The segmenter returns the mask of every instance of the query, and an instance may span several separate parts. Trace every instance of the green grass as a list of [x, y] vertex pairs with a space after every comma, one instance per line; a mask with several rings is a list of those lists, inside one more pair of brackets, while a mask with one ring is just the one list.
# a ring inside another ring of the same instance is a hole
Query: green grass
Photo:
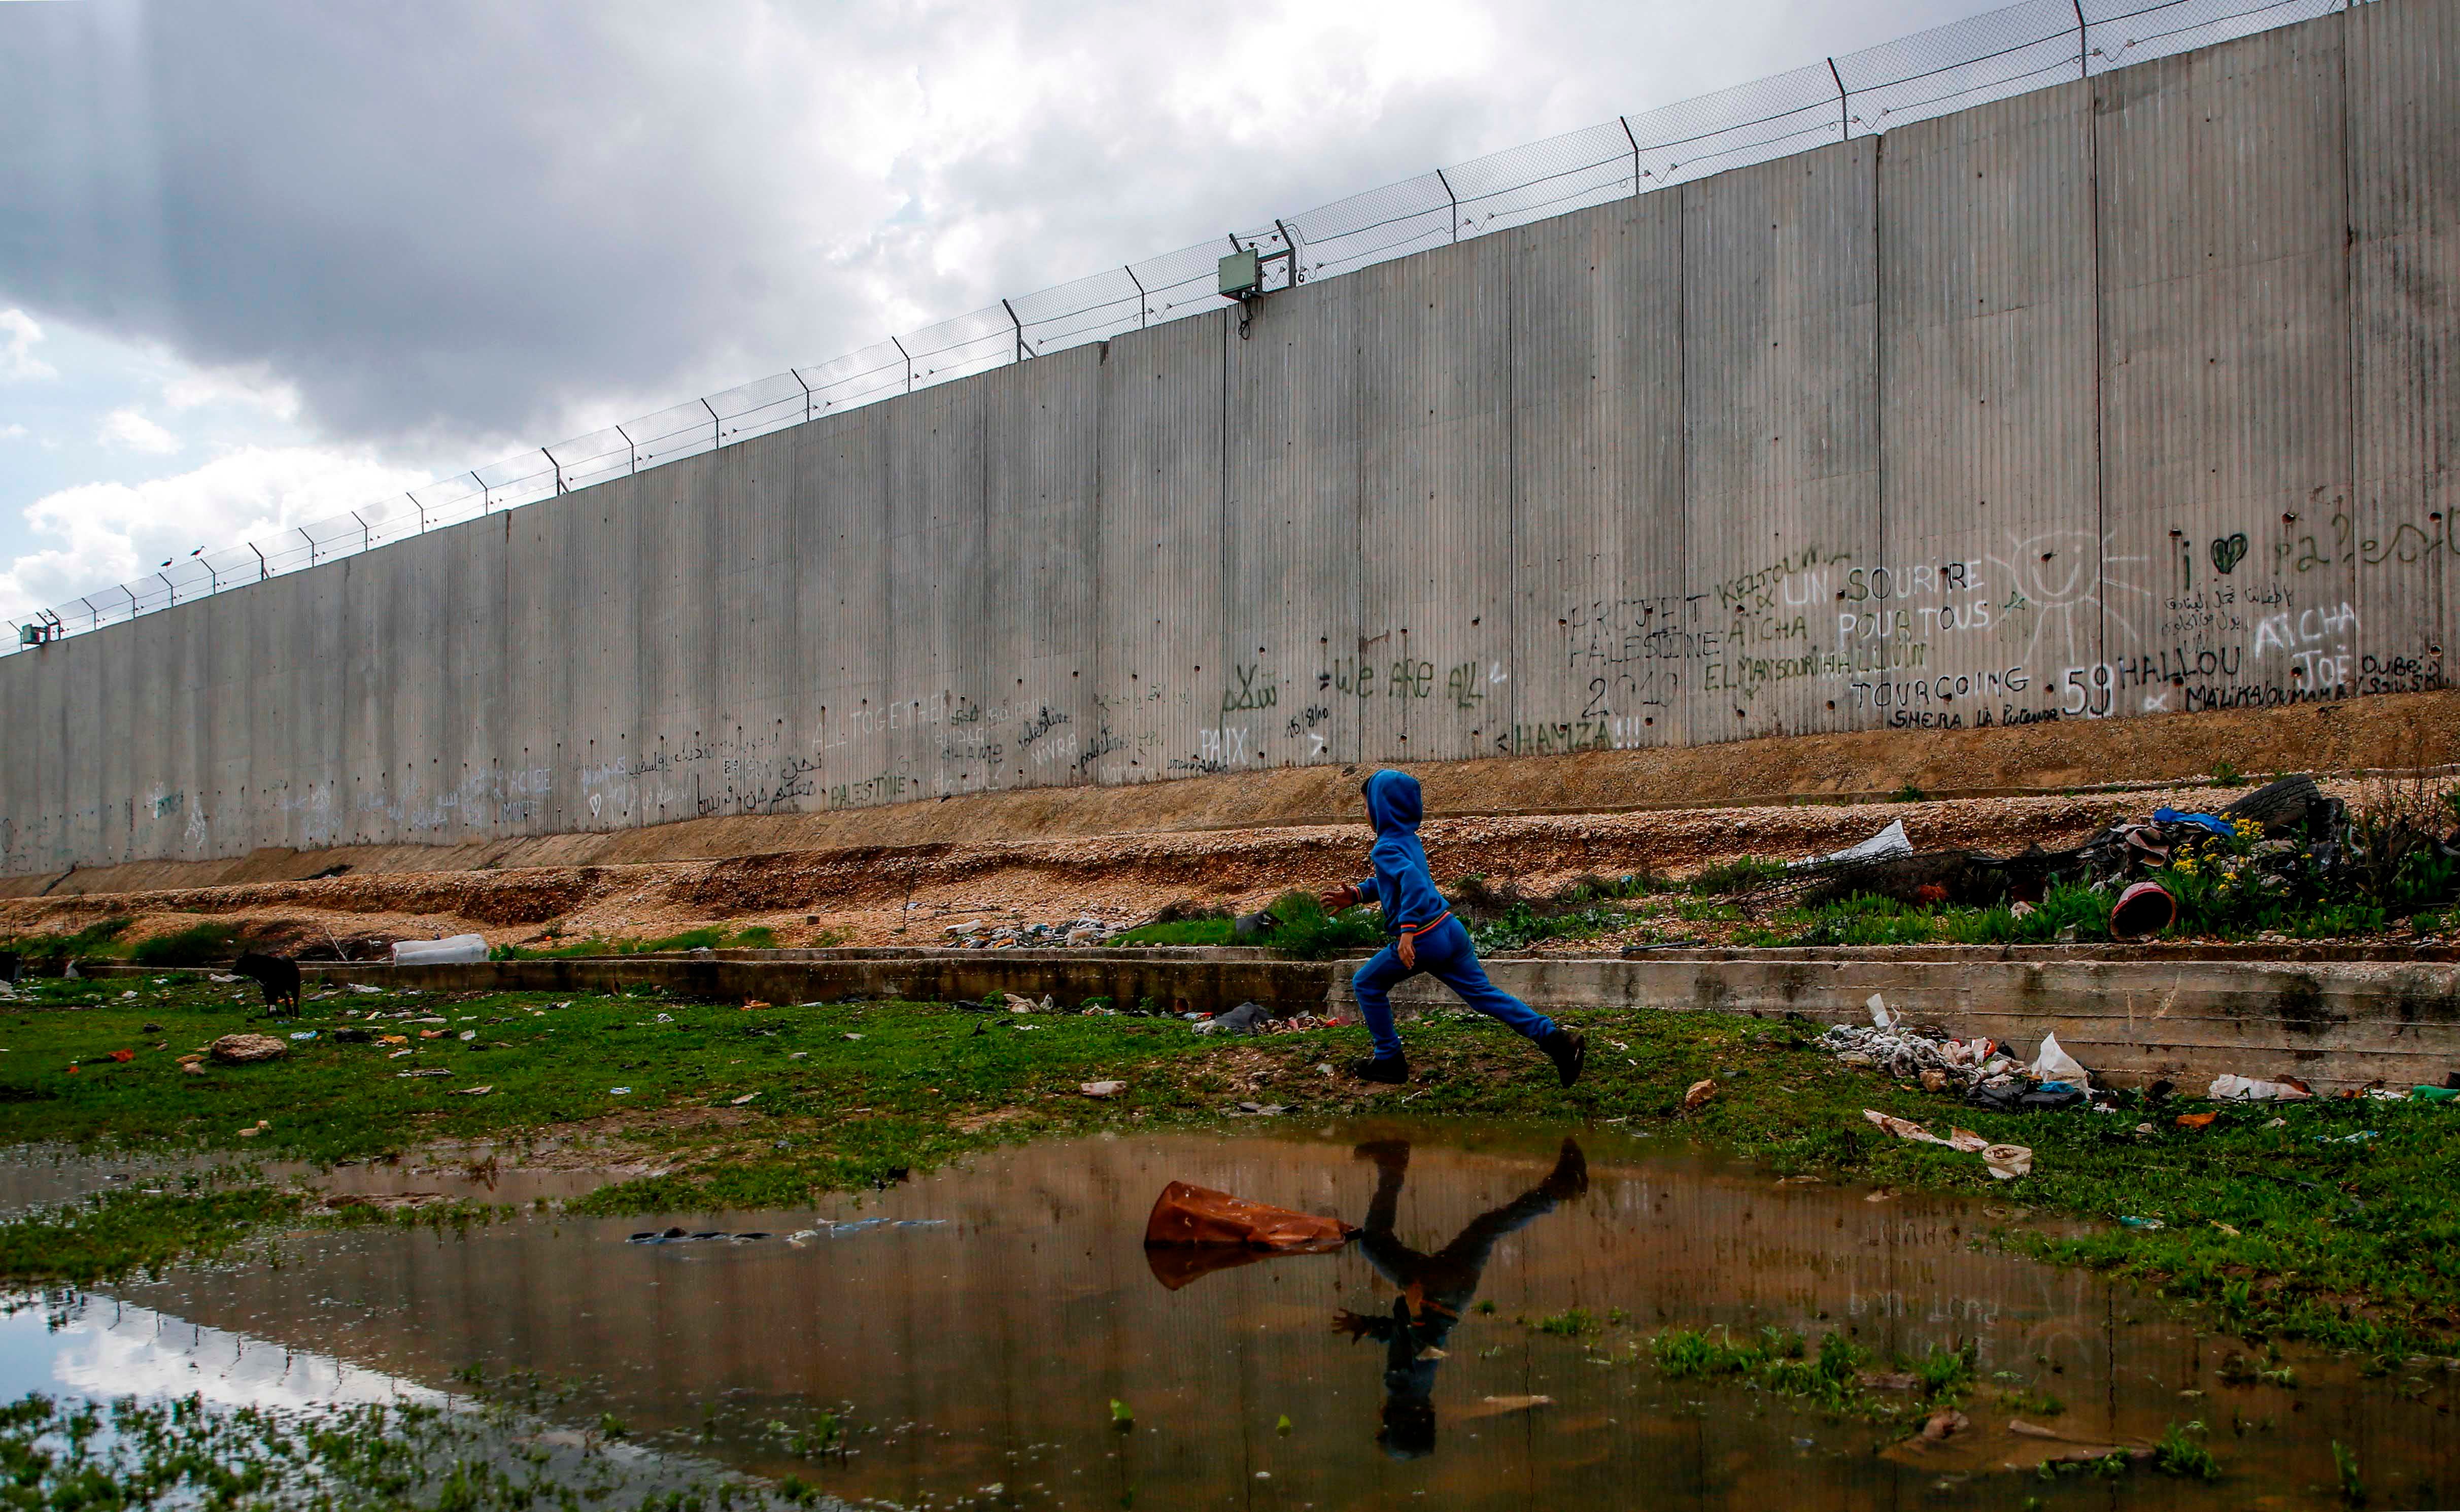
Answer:
[[310, 1406], [298, 1410], [220, 1406], [196, 1395], [168, 1400], [59, 1401], [36, 1393], [0, 1406], [0, 1469], [9, 1508], [102, 1511], [157, 1506], [384, 1508], [419, 1512], [529, 1512], [538, 1507], [607, 1506], [649, 1512], [700, 1512], [711, 1506], [753, 1512], [811, 1502], [813, 1490], [792, 1476], [774, 1484], [718, 1470], [706, 1459], [657, 1454], [618, 1456], [604, 1453], [604, 1424], [575, 1445], [541, 1439], [541, 1419], [483, 1396], [449, 1409], [410, 1402]]
[[152, 968], [175, 968], [197, 967], [229, 960], [236, 955], [240, 929], [234, 924], [207, 922], [138, 942], [129, 953], [137, 964]]
[[10, 938], [0, 948], [21, 955], [30, 969], [55, 975], [65, 961], [82, 958], [97, 958], [126, 954], [126, 950], [117, 944], [117, 939], [135, 921], [129, 916], [109, 917], [72, 933], [39, 933]]
[[82, 1283], [134, 1271], [183, 1256], [217, 1254], [243, 1242], [265, 1225], [295, 1217], [303, 1204], [300, 1196], [256, 1187], [235, 1190], [159, 1196], [117, 1192], [0, 1223], [0, 1275], [16, 1281]]
[[545, 947], [508, 945], [491, 948], [490, 959], [504, 960], [588, 957], [706, 949], [774, 949], [778, 944], [775, 931], [768, 926], [753, 926], [731, 932], [720, 926], [703, 926], [649, 940], [608, 940], [596, 936]]
[[2198, 1420], [2184, 1424], [2171, 1422], [2154, 1447], [2153, 1463], [2156, 1468], [2169, 1475], [2210, 1481], [2219, 1480], [2221, 1472], [2217, 1460], [2203, 1441], [2204, 1424]]
[[[781, 1207], [934, 1164], [998, 1140], [1119, 1128], [1206, 1125], [1261, 1089], [1224, 1070], [1220, 1045], [1163, 1017], [986, 1014], [967, 1006], [879, 1003], [743, 1009], [641, 996], [556, 999], [543, 994], [310, 996], [304, 1017], [264, 1027], [320, 1032], [279, 1062], [183, 1075], [175, 1056], [256, 1020], [252, 988], [124, 977], [35, 983], [1, 1020], [0, 1138], [178, 1156], [226, 1154], [317, 1161], [407, 1152], [429, 1140], [501, 1138], [589, 1121], [673, 1173], [604, 1188], [583, 1204], [592, 1212]], [[1407, 1111], [1436, 1118], [1623, 1120], [1624, 1129], [1678, 1131], [1791, 1174], [1951, 1192], [2101, 1222], [2084, 1229], [2016, 1226], [2002, 1241], [2048, 1261], [2092, 1267], [2141, 1283], [2249, 1339], [2296, 1335], [2369, 1352], [2450, 1352], [2460, 1327], [2460, 1107], [2337, 1100], [2227, 1108], [2209, 1130], [2177, 1130], [2164, 1112], [2129, 1106], [2119, 1115], [1987, 1115], [1837, 1064], [1813, 1048], [1809, 1022], [1618, 1008], [1566, 1015], [1592, 1037], [1588, 1078], [1567, 1093], [1522, 1042], [1470, 1015], [1428, 1014], [1405, 1027], [1416, 1076]], [[1241, 1043], [1271, 1098], [1316, 1117], [1392, 1108], [1390, 1096], [1314, 1072], [1363, 1044], [1353, 1028], [1302, 1032]], [[90, 1220], [77, 1243], [104, 1260], [130, 1247], [149, 1204], [161, 1204], [166, 1251], [207, 1246], [251, 1214], [230, 1203], [135, 1198]], [[1971, 1157], [1885, 1137], [1859, 1117], [1865, 1106], [2033, 1147], [2033, 1175], [1999, 1184]], [[442, 1027], [384, 1020], [385, 1032], [448, 1031], [398, 1063], [380, 1046], [337, 1043], [342, 1010], [407, 1008], [448, 1019]], [[0, 1225], [7, 1267], [32, 1267], [47, 1243]], [[1716, 1098], [1684, 1117], [1684, 1089], [1707, 1075], [1721, 1083]], [[1117, 1100], [1084, 1099], [1077, 1084], [1110, 1077], [1130, 1083]], [[403, 1064], [448, 1068], [448, 1077], [398, 1078]], [[2120, 1215], [2161, 1219], [2159, 1230], [2116, 1226]]]
[[1892, 1358], [1887, 1367], [1912, 1374], [1919, 1384], [1913, 1393], [1874, 1391], [1861, 1379], [1876, 1356], [1841, 1333], [1825, 1333], [1815, 1356], [1808, 1354], [1804, 1338], [1789, 1331], [1769, 1328], [1748, 1342], [1736, 1343], [1729, 1334], [1683, 1330], [1663, 1331], [1649, 1341], [1649, 1350], [1662, 1371], [1674, 1379], [1735, 1377], [1772, 1394], [1804, 1399], [1834, 1414], [1882, 1420], [1928, 1411], [1962, 1400], [1973, 1385], [1973, 1348], [1946, 1349], [1934, 1345], [1922, 1356]]
[[1266, 909], [1278, 923], [1244, 939], [1236, 936], [1234, 920], [1226, 917], [1188, 917], [1148, 924], [1124, 932], [1110, 942], [1113, 946], [1253, 946], [1278, 950], [1301, 959], [1325, 960], [1371, 953], [1387, 943], [1378, 909], [1359, 906], [1329, 915], [1310, 891], [1291, 890], [1275, 899]]
[[1768, 924], [1737, 930], [1734, 943], [1751, 946], [1861, 946], [1924, 944], [1999, 945], [2052, 943], [2072, 927], [2077, 942], [2107, 942], [2109, 899], [2083, 886], [2065, 884], [2052, 887], [2030, 912], [2020, 918], [2008, 905], [1979, 908], [1910, 904], [1867, 893], [1813, 906], [1780, 909]]

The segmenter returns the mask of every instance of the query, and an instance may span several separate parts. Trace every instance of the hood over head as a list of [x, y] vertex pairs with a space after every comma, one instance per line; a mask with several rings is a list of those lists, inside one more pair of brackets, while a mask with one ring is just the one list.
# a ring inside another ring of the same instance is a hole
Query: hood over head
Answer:
[[1413, 833], [1424, 816], [1420, 783], [1412, 777], [1397, 770], [1386, 769], [1375, 773], [1365, 783], [1364, 792], [1369, 818], [1379, 834], [1394, 831]]

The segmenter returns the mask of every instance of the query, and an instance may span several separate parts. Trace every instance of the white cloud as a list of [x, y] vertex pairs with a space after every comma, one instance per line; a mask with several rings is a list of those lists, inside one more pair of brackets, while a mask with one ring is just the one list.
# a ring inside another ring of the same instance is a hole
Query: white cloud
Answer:
[[269, 541], [294, 525], [337, 516], [362, 501], [392, 499], [395, 503], [369, 513], [372, 523], [398, 508], [402, 491], [425, 480], [425, 473], [385, 465], [363, 454], [315, 447], [248, 448], [222, 457], [185, 473], [135, 484], [109, 482], [82, 484], [53, 493], [29, 505], [23, 514], [30, 533], [44, 545], [17, 557], [0, 571], [0, 600], [16, 608], [56, 605], [149, 572], [164, 558], [185, 558], [194, 547], [225, 548], [251, 538]]
[[23, 438], [30, 434], [25, 425], [12, 423], [0, 427], [0, 440], [11, 440]]
[[166, 380], [162, 389], [163, 401], [176, 413], [209, 405], [225, 405], [253, 409], [272, 418], [287, 422], [296, 418], [301, 409], [301, 397], [296, 386], [274, 376], [267, 365], [260, 363], [243, 367], [191, 370]]
[[104, 445], [118, 446], [149, 454], [165, 455], [179, 451], [182, 444], [179, 437], [131, 406], [113, 411], [106, 415], [97, 433], [97, 440]]
[[20, 309], [0, 309], [0, 380], [48, 379], [58, 376], [56, 370], [32, 354], [32, 348], [44, 340], [44, 332], [40, 325]]

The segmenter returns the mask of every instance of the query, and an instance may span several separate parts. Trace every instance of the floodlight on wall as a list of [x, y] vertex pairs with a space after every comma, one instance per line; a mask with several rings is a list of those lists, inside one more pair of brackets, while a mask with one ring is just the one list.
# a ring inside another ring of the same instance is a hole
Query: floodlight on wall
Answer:
[[1240, 334], [1244, 340], [1249, 334], [1253, 305], [1268, 291], [1265, 285], [1267, 265], [1277, 261], [1283, 264], [1284, 280], [1282, 287], [1293, 287], [1304, 280], [1297, 258], [1295, 239], [1283, 227], [1283, 247], [1267, 252], [1253, 245], [1241, 245], [1234, 235], [1231, 239], [1234, 251], [1218, 262], [1218, 287], [1220, 297], [1238, 301], [1241, 307]]
[[48, 610], [38, 611], [37, 621], [19, 626], [19, 643], [21, 648], [34, 648], [46, 645], [59, 638], [63, 631], [62, 623], [56, 614]]

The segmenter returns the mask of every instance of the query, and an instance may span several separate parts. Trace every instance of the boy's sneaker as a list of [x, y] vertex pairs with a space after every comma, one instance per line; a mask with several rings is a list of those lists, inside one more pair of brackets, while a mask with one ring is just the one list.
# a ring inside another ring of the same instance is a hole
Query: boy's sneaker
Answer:
[[1568, 1088], [1578, 1080], [1584, 1067], [1586, 1053], [1585, 1037], [1577, 1033], [1558, 1028], [1538, 1041], [1538, 1046], [1554, 1063], [1560, 1078], [1561, 1085]]
[[1365, 1081], [1398, 1085], [1409, 1081], [1409, 1066], [1405, 1055], [1394, 1055], [1388, 1057], [1369, 1057], [1353, 1062], [1348, 1069], [1352, 1076]]

